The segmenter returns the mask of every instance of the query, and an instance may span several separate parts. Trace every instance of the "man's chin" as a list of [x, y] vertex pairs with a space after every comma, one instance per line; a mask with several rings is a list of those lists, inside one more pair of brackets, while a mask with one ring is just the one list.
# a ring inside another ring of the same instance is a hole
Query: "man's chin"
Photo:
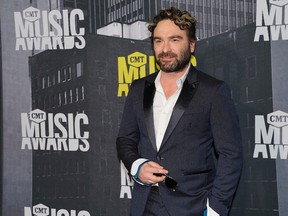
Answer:
[[175, 72], [176, 67], [174, 66], [176, 65], [170, 65], [164, 64], [166, 65], [161, 64], [163, 65], [160, 65], [161, 71], [168, 73]]
[[165, 72], [166, 73], [176, 73], [183, 72], [183, 70], [186, 66], [187, 65], [183, 66], [185, 65], [182, 66], [182, 64], [180, 68], [179, 64], [177, 67], [160, 67], [161, 71]]

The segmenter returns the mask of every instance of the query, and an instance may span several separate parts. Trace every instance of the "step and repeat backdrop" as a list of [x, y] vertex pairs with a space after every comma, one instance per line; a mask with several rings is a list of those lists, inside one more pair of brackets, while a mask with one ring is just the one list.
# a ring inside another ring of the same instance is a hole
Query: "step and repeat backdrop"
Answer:
[[[115, 141], [121, 119], [123, 106], [131, 83], [135, 80], [153, 73], [157, 70], [150, 40], [139, 30], [132, 30], [133, 24], [143, 27], [140, 23], [163, 7], [174, 6], [188, 10], [199, 19], [199, 38], [193, 63], [200, 70], [225, 81], [231, 86], [233, 99], [237, 109], [242, 130], [244, 151], [244, 166], [239, 186], [230, 215], [235, 216], [286, 216], [288, 211], [288, 103], [287, 99], [288, 67], [288, 0], [253, 0], [159, 1], [127, 0], [111, 1], [89, 0], [85, 1], [45, 0], [1, 0], [0, 5], [1, 16], [0, 21], [1, 109], [0, 121], [1, 129], [1, 147], [0, 151], [1, 167], [1, 199], [0, 216], [120, 216], [129, 215], [129, 205], [132, 197], [133, 183], [126, 170], [117, 158]], [[124, 23], [129, 23], [129, 14], [133, 14], [137, 8], [138, 20], [130, 18], [130, 26]], [[130, 28], [130, 37], [125, 35], [123, 30]], [[125, 14], [126, 20], [115, 19]], [[141, 34], [137, 39], [135, 32]], [[105, 34], [96, 31], [102, 29]]]

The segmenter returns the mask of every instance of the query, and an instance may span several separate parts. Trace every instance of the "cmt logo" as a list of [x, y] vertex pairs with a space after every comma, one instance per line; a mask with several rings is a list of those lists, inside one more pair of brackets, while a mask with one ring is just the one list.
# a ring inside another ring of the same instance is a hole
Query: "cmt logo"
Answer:
[[262, 36], [264, 41], [270, 41], [270, 40], [274, 41], [282, 39], [283, 40], [288, 40], [288, 0], [269, 0], [270, 8], [266, 0], [257, 0], [256, 21], [256, 29], [254, 39], [255, 42], [258, 42]]
[[[118, 57], [118, 92], [117, 96], [120, 97], [124, 94], [124, 96], [127, 96], [129, 89], [129, 85], [135, 80], [144, 77], [148, 74], [151, 74], [155, 72], [156, 70], [155, 60], [154, 56], [150, 56], [148, 57], [144, 54], [139, 52], [135, 52], [125, 57]], [[147, 72], [147, 66], [148, 68], [148, 73]]]
[[39, 109], [34, 109], [36, 110], [31, 111], [29, 117], [30, 120], [36, 123], [40, 123], [46, 120], [46, 112], [43, 111]]
[[288, 113], [281, 111], [276, 111], [267, 115], [267, 119], [268, 129], [266, 126], [264, 116], [258, 115], [255, 116], [255, 146], [253, 156], [253, 158], [260, 158], [258, 157], [275, 159], [278, 158], [283, 159], [287, 159], [288, 153]]
[[40, 19], [40, 10], [36, 8], [32, 7], [28, 7], [27, 9], [23, 10], [23, 18], [28, 21], [33, 22], [39, 19]]
[[57, 210], [53, 208], [50, 209], [50, 208], [40, 203], [40, 204], [35, 205], [31, 210], [31, 207], [24, 207], [24, 216], [90, 216], [90, 214], [88, 211], [84, 211], [84, 210], [78, 212], [75, 210], [71, 210], [61, 209]]
[[45, 216], [49, 215], [49, 208], [46, 206], [42, 204], [39, 204], [33, 207], [33, 214], [39, 216]]

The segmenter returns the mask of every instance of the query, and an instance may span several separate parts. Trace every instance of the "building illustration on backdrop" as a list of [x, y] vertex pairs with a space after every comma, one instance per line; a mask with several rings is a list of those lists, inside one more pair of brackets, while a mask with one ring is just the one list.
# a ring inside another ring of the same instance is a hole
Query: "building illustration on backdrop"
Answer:
[[[197, 35], [199, 39], [208, 38], [215, 35], [235, 29], [248, 24], [254, 22], [256, 18], [256, 0], [208, 0], [204, 1], [198, 0], [156, 0], [109, 0], [105, 1], [101, 0], [92, 0], [88, 1], [84, 0], [56, 0], [41, 2], [33, 0], [35, 7], [51, 10], [56, 9], [60, 10], [78, 8], [85, 12], [85, 22], [81, 23], [89, 34], [97, 34], [98, 31], [118, 37], [129, 37], [129, 35], [123, 35], [123, 29], [128, 28], [128, 33], [131, 25], [140, 30], [143, 24], [148, 22], [162, 9], [173, 6], [183, 10], [187, 10], [198, 19], [197, 29], [198, 31]], [[110, 33], [106, 32], [110, 29]], [[136, 26], [141, 25], [140, 28]], [[141, 38], [139, 33], [138, 37]], [[140, 31], [141, 34], [144, 32]]]

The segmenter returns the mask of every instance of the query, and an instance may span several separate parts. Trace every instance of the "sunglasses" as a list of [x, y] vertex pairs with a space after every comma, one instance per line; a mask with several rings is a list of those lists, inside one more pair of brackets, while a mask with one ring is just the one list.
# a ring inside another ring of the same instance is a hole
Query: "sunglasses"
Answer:
[[170, 189], [174, 191], [175, 191], [176, 188], [178, 183], [177, 182], [176, 180], [175, 180], [170, 176], [166, 174], [158, 173], [154, 173], [154, 175], [160, 177], [160, 176], [164, 176], [166, 177], [164, 181], [166, 186]]

